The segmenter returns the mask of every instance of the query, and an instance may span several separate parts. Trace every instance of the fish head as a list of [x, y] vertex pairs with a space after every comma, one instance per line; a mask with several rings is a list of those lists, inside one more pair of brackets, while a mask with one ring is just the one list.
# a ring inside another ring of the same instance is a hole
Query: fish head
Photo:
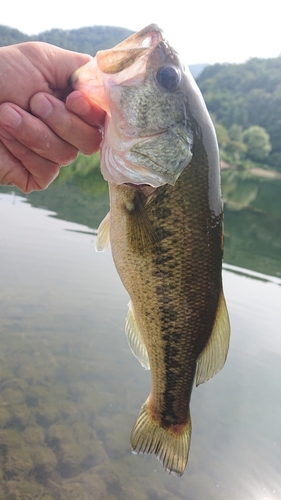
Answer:
[[157, 25], [150, 25], [119, 44], [112, 49], [99, 51], [93, 60], [75, 72], [71, 78], [73, 88], [81, 91], [90, 102], [97, 103], [107, 114], [104, 138], [101, 145], [101, 169], [105, 180], [119, 184], [130, 183], [138, 185], [145, 184], [156, 187], [166, 184], [174, 185], [183, 170], [191, 160], [192, 156], [193, 137], [192, 120], [189, 116], [185, 82], [186, 76], [184, 68], [177, 53], [164, 38], [162, 32]]

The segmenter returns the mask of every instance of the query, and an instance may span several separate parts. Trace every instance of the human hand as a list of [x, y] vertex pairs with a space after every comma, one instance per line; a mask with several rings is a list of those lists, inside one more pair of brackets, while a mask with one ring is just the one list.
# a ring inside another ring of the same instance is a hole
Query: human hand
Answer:
[[90, 56], [71, 52], [41, 42], [30, 42], [0, 49], [0, 71], [6, 76], [0, 91], [0, 184], [15, 185], [27, 193], [35, 189], [45, 189], [58, 174], [61, 165], [70, 164], [75, 158], [79, 150], [88, 155], [97, 151], [101, 138], [98, 125], [103, 123], [104, 113], [98, 108], [92, 108], [80, 93], [76, 91], [68, 95], [65, 106], [63, 101], [71, 90], [68, 86], [68, 79], [72, 72], [89, 60]]

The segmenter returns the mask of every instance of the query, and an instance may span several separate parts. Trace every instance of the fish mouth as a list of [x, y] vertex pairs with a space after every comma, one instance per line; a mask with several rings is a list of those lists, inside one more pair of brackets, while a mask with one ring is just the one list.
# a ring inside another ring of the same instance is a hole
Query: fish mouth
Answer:
[[147, 60], [154, 48], [162, 41], [164, 41], [162, 30], [155, 24], [151, 24], [137, 33], [135, 33], [111, 49], [98, 51], [95, 57], [85, 65], [79, 68], [70, 76], [69, 81], [70, 86], [75, 90], [81, 90], [89, 99], [92, 89], [96, 95], [104, 84], [104, 75], [115, 75], [114, 80], [119, 83], [118, 75], [139, 61], [144, 67], [144, 58]]
[[142, 30], [132, 35], [112, 49], [101, 51], [98, 52], [96, 56], [99, 68], [106, 74], [116, 74], [131, 66], [133, 63], [144, 55], [148, 56], [153, 48], [160, 42], [164, 40], [162, 30], [155, 24], [151, 24]]

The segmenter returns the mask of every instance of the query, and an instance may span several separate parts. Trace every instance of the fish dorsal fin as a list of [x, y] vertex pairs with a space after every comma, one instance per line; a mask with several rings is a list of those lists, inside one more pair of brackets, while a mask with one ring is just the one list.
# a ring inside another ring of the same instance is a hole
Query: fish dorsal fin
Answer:
[[197, 359], [196, 380], [196, 386], [207, 381], [220, 371], [224, 365], [228, 352], [230, 332], [230, 328], [229, 319], [223, 292], [221, 291], [215, 320], [212, 332], [209, 340], [206, 346]]
[[125, 331], [128, 343], [132, 351], [135, 356], [140, 362], [143, 368], [150, 369], [149, 360], [147, 350], [143, 342], [140, 331], [136, 322], [135, 316], [132, 303], [130, 300], [129, 304], [129, 308], [126, 319]]
[[109, 228], [110, 222], [110, 212], [108, 212], [104, 219], [102, 221], [99, 226], [98, 231], [95, 247], [96, 251], [102, 252], [106, 249], [109, 243], [110, 239], [110, 232]]

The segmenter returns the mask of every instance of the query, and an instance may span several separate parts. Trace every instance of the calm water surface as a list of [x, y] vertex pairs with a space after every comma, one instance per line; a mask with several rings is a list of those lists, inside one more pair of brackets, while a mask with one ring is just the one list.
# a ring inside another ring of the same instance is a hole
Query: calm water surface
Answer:
[[[281, 499], [281, 393], [281, 324], [280, 233], [279, 204], [271, 215], [259, 206], [262, 201], [262, 184], [245, 188], [244, 197], [231, 190], [226, 209], [226, 263], [223, 275], [225, 292], [232, 328], [230, 352], [225, 367], [214, 379], [194, 390], [191, 405], [193, 430], [189, 462], [184, 477], [178, 478], [168, 475], [154, 456], [133, 455], [130, 451], [129, 440], [131, 429], [150, 388], [150, 376], [132, 355], [126, 342], [124, 328], [128, 297], [113, 266], [110, 250], [100, 254], [94, 252], [95, 229], [107, 209], [107, 198], [102, 188], [94, 195], [81, 192], [73, 186], [55, 184], [45, 192], [25, 197], [4, 188], [0, 194], [1, 237], [0, 242], [0, 298], [1, 320], [0, 383], [0, 462], [1, 468], [0, 499], [7, 500], [161, 500]], [[255, 227], [255, 239], [249, 241]]]

